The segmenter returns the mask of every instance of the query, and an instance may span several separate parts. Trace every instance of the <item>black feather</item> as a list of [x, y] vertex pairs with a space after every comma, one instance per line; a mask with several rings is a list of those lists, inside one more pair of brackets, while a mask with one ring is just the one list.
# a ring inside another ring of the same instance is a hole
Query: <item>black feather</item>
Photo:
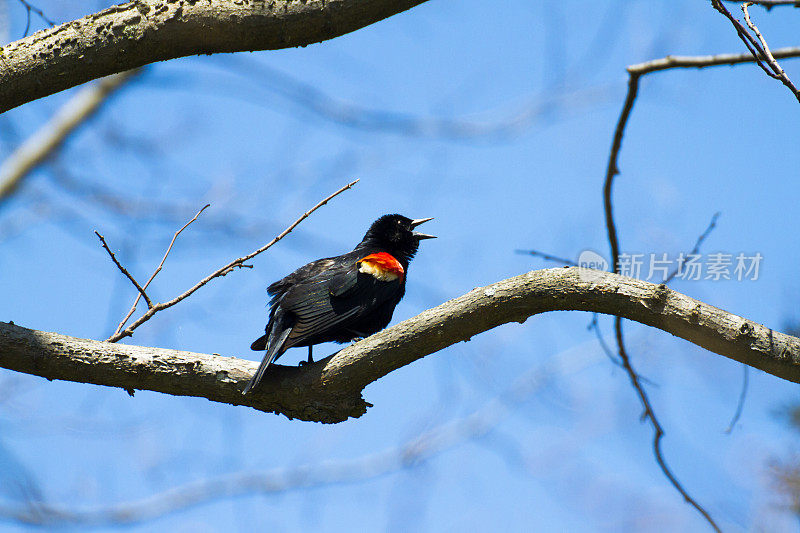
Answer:
[[[360, 243], [351, 251], [340, 256], [321, 259], [307, 264], [268, 286], [268, 293], [271, 297], [269, 321], [264, 335], [252, 343], [251, 349], [267, 351], [256, 373], [245, 388], [245, 394], [259, 383], [270, 365], [290, 347], [309, 346], [324, 342], [348, 342], [356, 338], [373, 334], [387, 326], [391, 319], [395, 307], [403, 297], [409, 263], [417, 251], [420, 239], [429, 237], [413, 233], [413, 228], [420, 223], [399, 215], [385, 215], [373, 223]], [[360, 261], [370, 254], [387, 253], [395, 259], [395, 270], [390, 269], [392, 275], [383, 279], [359, 270]]]

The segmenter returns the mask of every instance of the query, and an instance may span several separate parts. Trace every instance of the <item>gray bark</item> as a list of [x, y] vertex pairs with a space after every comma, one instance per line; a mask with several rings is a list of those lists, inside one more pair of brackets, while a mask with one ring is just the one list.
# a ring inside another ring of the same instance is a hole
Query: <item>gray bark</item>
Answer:
[[360, 395], [366, 386], [389, 373], [420, 358], [502, 324], [515, 321], [520, 323], [539, 313], [562, 310], [581, 310], [619, 316], [666, 331], [711, 351], [793, 382], [800, 383], [800, 340], [673, 291], [667, 287], [609, 273], [572, 267], [534, 271], [477, 289], [347, 347], [332, 356], [302, 367], [275, 366], [258, 389], [246, 397], [240, 394], [258, 363], [231, 357], [107, 343], [42, 332], [0, 322], [0, 367], [49, 378], [207, 398], [213, 401], [251, 407], [304, 420], [332, 423], [363, 415], [369, 405]]
[[111, 7], [91, 15], [38, 32], [0, 48], [0, 113], [25, 103], [94, 79], [160, 61], [199, 54], [280, 49], [308, 45], [346, 34], [418, 5], [426, 0], [138, 0]]

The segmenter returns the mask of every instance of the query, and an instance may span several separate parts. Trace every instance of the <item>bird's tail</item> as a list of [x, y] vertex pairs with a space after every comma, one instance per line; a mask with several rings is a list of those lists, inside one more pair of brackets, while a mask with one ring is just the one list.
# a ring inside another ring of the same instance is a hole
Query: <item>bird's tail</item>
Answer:
[[261, 362], [256, 372], [250, 380], [242, 393], [243, 395], [248, 393], [251, 389], [259, 384], [270, 364], [285, 351], [284, 344], [292, 330], [291, 326], [282, 314], [274, 316], [272, 322], [266, 341], [267, 352]]

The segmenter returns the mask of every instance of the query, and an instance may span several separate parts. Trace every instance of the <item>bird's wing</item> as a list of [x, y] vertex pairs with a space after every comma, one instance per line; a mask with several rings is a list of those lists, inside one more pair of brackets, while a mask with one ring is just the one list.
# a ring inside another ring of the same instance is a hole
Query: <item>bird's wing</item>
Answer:
[[267, 290], [268, 294], [272, 296], [279, 296], [297, 283], [315, 276], [334, 266], [336, 262], [334, 258], [323, 258], [304, 265], [285, 277], [271, 284]]
[[311, 337], [323, 334], [338, 328], [346, 327], [378, 306], [396, 296], [401, 287], [400, 280], [381, 281], [368, 274], [359, 273], [355, 264], [332, 275], [319, 276], [289, 289], [281, 299], [280, 306], [285, 310], [292, 312], [297, 318], [288, 342], [298, 344]]
[[347, 269], [332, 276], [329, 282], [328, 287], [330, 295], [334, 297], [345, 297], [356, 285], [358, 281], [358, 275], [357, 264]]

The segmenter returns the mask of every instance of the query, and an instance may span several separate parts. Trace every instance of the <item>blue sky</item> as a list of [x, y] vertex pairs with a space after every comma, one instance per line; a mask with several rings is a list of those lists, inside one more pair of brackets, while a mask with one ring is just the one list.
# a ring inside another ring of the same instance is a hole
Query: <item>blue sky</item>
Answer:
[[[611, 137], [625, 93], [625, 65], [670, 55], [701, 55], [744, 50], [731, 27], [706, 1], [645, 1], [431, 2], [342, 38], [301, 49], [192, 58], [153, 65], [68, 142], [57, 158], [30, 177], [14, 199], [0, 207], [0, 317], [27, 327], [94, 339], [106, 338], [136, 296], [99, 247], [93, 229], [100, 231], [140, 280], [150, 275], [174, 232], [206, 202], [213, 206], [182, 235], [151, 291], [158, 300], [171, 298], [216, 268], [262, 245], [317, 201], [355, 177], [361, 182], [315, 214], [277, 246], [253, 261], [255, 269], [233, 272], [139, 329], [129, 343], [258, 359], [248, 346], [264, 329], [267, 284], [312, 259], [342, 253], [359, 241], [370, 222], [385, 212], [437, 218], [425, 227], [440, 238], [424, 242], [410, 269], [407, 295], [395, 312], [394, 323], [479, 286], [551, 264], [513, 252], [527, 247], [574, 259], [585, 248], [608, 255], [601, 194]], [[223, 498], [131, 527], [137, 531], [246, 529], [348, 531], [355, 529], [400, 531], [525, 530], [616, 531], [706, 530], [704, 523], [668, 484], [652, 459], [650, 426], [639, 423], [640, 407], [624, 373], [606, 359], [584, 313], [552, 313], [490, 331], [395, 372], [364, 390], [373, 407], [359, 419], [328, 427], [195, 399], [66, 383], [0, 371], [0, 477], [0, 502], [20, 502], [15, 483], [26, 478], [49, 503], [87, 510], [136, 501], [198, 480], [311, 465], [314, 471], [402, 447], [422, 433], [482, 411], [529, 372], [541, 372], [542, 382], [492, 415], [490, 428], [477, 437], [458, 437], [426, 460], [365, 480], [328, 484], [270, 494]], [[673, 255], [689, 249], [717, 210], [722, 216], [701, 251], [764, 255], [758, 281], [674, 282], [673, 289], [777, 329], [798, 317], [796, 202], [800, 191], [797, 131], [800, 108], [788, 90], [752, 65], [656, 73], [645, 78], [624, 141], [614, 196], [622, 250]], [[796, 452], [796, 438], [779, 413], [798, 399], [795, 385], [753, 370], [741, 420], [730, 434], [724, 433], [736, 407], [742, 380], [742, 366], [651, 328], [626, 323], [628, 346], [665, 428], [664, 454], [688, 490], [727, 530], [796, 531], [798, 521], [782, 507], [769, 474], [769, 465]], [[0, 115], [0, 156], [5, 156], [74, 93], [68, 91]], [[800, 10], [751, 8], [751, 14], [773, 49], [796, 44]], [[104, 3], [40, 1], [37, 6], [59, 23], [94, 11]], [[16, 0], [5, 0], [9, 42], [22, 35], [26, 14]], [[447, 135], [452, 122], [496, 126], [503, 135]], [[781, 62], [791, 79], [800, 80], [800, 62]], [[290, 365], [305, 356], [305, 350], [292, 350], [280, 362]], [[612, 341], [611, 318], [600, 317], [607, 343]], [[108, 198], [124, 198], [124, 209], [110, 204]], [[25, 529], [7, 520], [1, 530]], [[514, 116], [533, 115], [515, 128]]]

